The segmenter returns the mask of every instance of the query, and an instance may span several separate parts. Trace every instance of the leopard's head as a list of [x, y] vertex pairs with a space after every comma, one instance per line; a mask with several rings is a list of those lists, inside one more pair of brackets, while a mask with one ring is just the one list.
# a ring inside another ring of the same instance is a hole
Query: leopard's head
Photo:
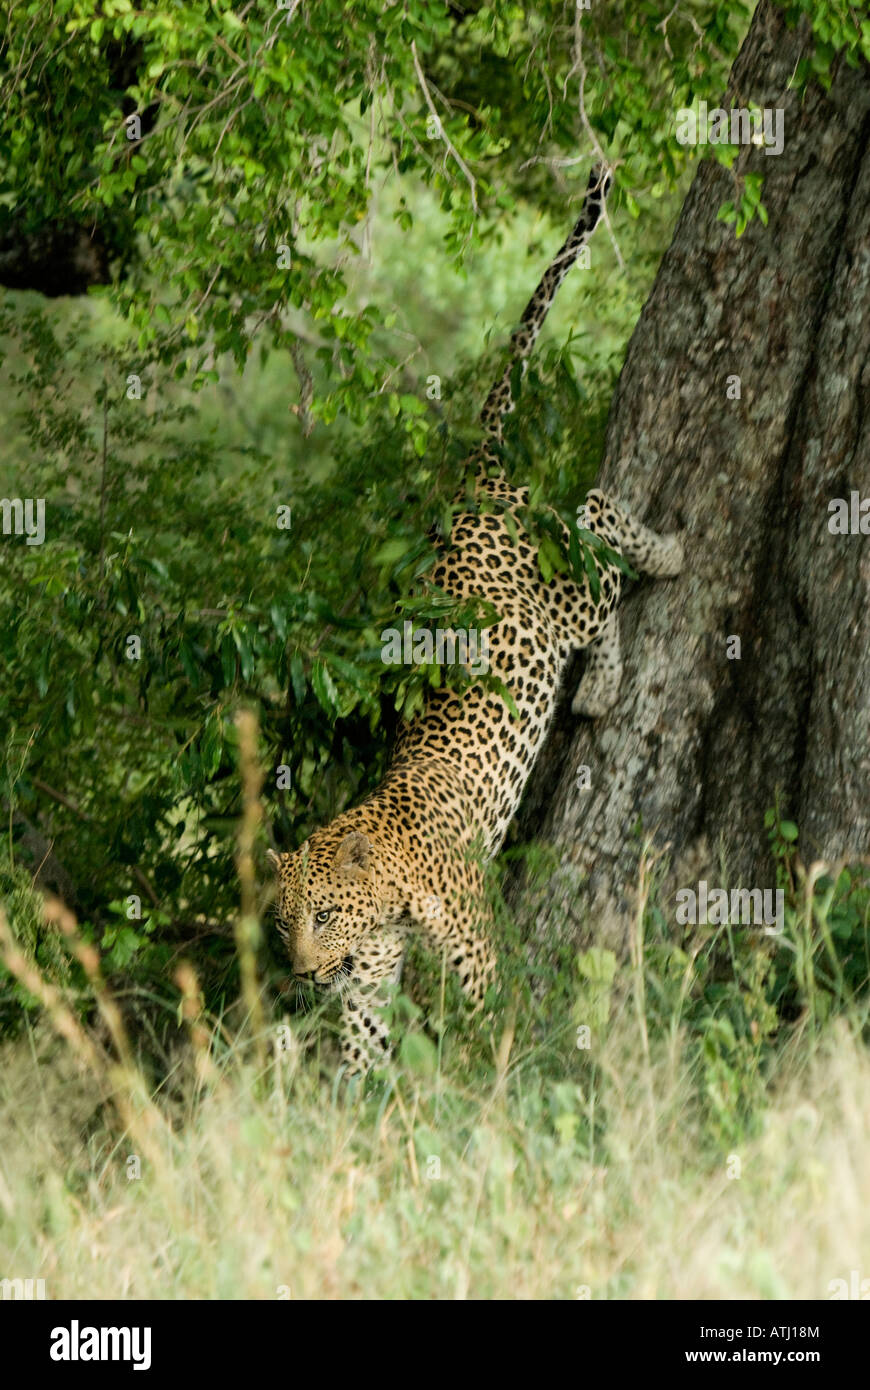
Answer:
[[277, 872], [276, 927], [287, 949], [294, 974], [319, 985], [337, 985], [352, 972], [354, 948], [380, 923], [382, 911], [375, 884], [374, 863], [375, 848], [362, 831], [327, 827], [314, 833], [296, 852], [279, 855], [269, 852]]

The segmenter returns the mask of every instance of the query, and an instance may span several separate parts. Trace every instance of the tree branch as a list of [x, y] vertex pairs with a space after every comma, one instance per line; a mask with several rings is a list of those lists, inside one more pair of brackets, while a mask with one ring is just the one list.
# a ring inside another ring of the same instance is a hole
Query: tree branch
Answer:
[[473, 174], [452, 143], [444, 128], [433, 101], [418, 55], [415, 40], [411, 41], [411, 50], [415, 68], [427, 106], [438, 125], [438, 129], [447, 149], [463, 173], [469, 184], [472, 204], [475, 214], [479, 216], [479, 209], [477, 201], [477, 185]]

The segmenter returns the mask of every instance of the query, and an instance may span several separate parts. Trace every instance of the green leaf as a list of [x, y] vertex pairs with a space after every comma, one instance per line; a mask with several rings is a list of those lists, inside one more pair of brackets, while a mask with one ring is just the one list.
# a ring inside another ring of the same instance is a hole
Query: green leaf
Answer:
[[331, 717], [335, 717], [338, 712], [338, 695], [333, 679], [322, 660], [317, 660], [312, 668], [311, 677], [312, 688], [319, 703], [326, 713]]
[[400, 1045], [400, 1058], [402, 1065], [412, 1072], [423, 1075], [433, 1075], [437, 1069], [437, 1050], [433, 1043], [425, 1034], [418, 1032], [407, 1032], [402, 1038]]
[[290, 662], [290, 671], [291, 683], [295, 700], [298, 706], [304, 701], [306, 690], [306, 681], [302, 659], [298, 653], [294, 653]]
[[553, 575], [566, 569], [566, 563], [565, 558], [560, 548], [550, 535], [546, 535], [541, 538], [538, 549], [538, 560], [545, 582], [549, 582]]
[[584, 545], [582, 554], [584, 566], [588, 580], [592, 599], [595, 604], [599, 603], [601, 589], [599, 573], [591, 549]]
[[375, 552], [373, 559], [374, 563], [382, 565], [393, 565], [398, 561], [404, 558], [409, 552], [409, 541], [405, 538], [397, 538], [386, 542]]
[[236, 676], [236, 649], [231, 637], [227, 635], [222, 639], [220, 650], [220, 657], [224, 687], [230, 687], [235, 684]]

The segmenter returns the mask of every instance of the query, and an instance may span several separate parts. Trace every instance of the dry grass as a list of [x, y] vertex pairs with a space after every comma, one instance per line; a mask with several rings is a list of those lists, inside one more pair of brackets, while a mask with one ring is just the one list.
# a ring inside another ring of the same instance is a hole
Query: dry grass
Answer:
[[[3, 1049], [0, 1070], [0, 1275], [44, 1278], [51, 1298], [721, 1298], [827, 1298], [829, 1282], [858, 1270], [870, 1276], [870, 1059], [842, 1023], [810, 1050], [794, 1049], [774, 1080], [759, 1134], [734, 1154], [716, 1153], [700, 1123], [694, 1075], [679, 1039], [647, 1058], [638, 1042], [635, 1006], [626, 999], [611, 1024], [595, 1069], [581, 1053], [567, 1058], [564, 1076], [540, 1070], [541, 1046], [516, 1044], [513, 1056], [470, 1077], [448, 1047], [445, 1073], [425, 1076], [396, 1072], [366, 1097], [337, 1091], [292, 1037], [289, 1049], [275, 1047], [260, 1070], [255, 1044], [240, 1042], [194, 1066], [189, 1056], [174, 1079], [173, 1099], [146, 1101], [142, 1089], [123, 1084], [123, 1121], [105, 1100], [105, 1084], [44, 1031]], [[127, 1178], [128, 1158], [139, 1157], [142, 1177]]]
[[[242, 993], [238, 1019], [208, 1017], [192, 965], [177, 969], [178, 1050], [153, 1081], [103, 980], [99, 956], [62, 904], [48, 903], [46, 914], [81, 967], [94, 1005], [86, 1028], [61, 983], [46, 980], [0, 910], [0, 958], [42, 1008], [28, 1014], [26, 1035], [0, 1049], [0, 1278], [44, 1279], [48, 1298], [438, 1298], [825, 1299], [834, 1280], [870, 1279], [870, 1057], [864, 1044], [867, 1007], [847, 990], [829, 932], [830, 899], [821, 912], [807, 894], [784, 943], [800, 964], [802, 1010], [796, 1023], [782, 1028], [765, 992], [770, 956], [760, 948], [734, 954], [725, 1004], [699, 937], [688, 955], [667, 936], [656, 944], [644, 932], [649, 883], [642, 878], [630, 965], [591, 949], [557, 979], [543, 1006], [522, 997], [522, 950], [510, 1005], [491, 1039], [448, 1009], [442, 1043], [436, 1050], [413, 1021], [401, 1030], [417, 1044], [364, 1089], [347, 1089], [320, 1060], [321, 1020], [310, 1014], [270, 1025], [255, 968], [260, 922], [252, 855], [260, 812], [255, 725], [242, 719], [239, 728], [245, 808], [237, 842], [242, 907], [236, 931]], [[443, 979], [435, 972], [429, 1022], [440, 1035], [445, 1005]], [[809, 984], [828, 959], [835, 961], [824, 1008]], [[575, 1046], [578, 1017], [591, 1026], [592, 1047]], [[708, 1012], [687, 1009], [692, 994]]]

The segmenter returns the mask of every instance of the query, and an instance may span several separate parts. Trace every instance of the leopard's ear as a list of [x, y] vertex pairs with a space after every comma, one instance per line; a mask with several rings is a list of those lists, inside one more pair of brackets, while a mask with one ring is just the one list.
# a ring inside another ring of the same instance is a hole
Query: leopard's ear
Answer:
[[367, 836], [359, 831], [351, 831], [344, 838], [337, 849], [333, 863], [334, 868], [350, 873], [368, 872], [371, 862], [373, 847]]
[[276, 869], [280, 866], [281, 856], [270, 848], [268, 848], [266, 856], [268, 860]]

